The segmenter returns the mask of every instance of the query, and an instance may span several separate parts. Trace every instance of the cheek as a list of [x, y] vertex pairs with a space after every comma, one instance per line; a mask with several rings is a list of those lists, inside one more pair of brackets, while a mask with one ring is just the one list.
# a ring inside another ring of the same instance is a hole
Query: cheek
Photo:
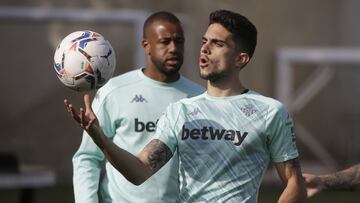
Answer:
[[225, 61], [224, 57], [220, 57], [222, 56], [218, 57], [213, 61], [214, 66], [218, 68], [217, 69], [221, 70], [222, 68], [223, 70], [226, 65], [226, 59]]
[[160, 57], [166, 55], [167, 49], [167, 48], [163, 46], [161, 46], [157, 47], [157, 48], [156, 52], [157, 50], [157, 55]]
[[222, 58], [221, 56], [219, 61], [220, 63], [222, 68], [230, 67], [234, 66], [235, 62], [235, 61], [234, 57], [230, 54], [224, 54], [223, 56], [222, 54]]
[[164, 51], [163, 50], [161, 47], [156, 47], [156, 46], [150, 51], [152, 51], [152, 55], [157, 58], [161, 57], [162, 56]]

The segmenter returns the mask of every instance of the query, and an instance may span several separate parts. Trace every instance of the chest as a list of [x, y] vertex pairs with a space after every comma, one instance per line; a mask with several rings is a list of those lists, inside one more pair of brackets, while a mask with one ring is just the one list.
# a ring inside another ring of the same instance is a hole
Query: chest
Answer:
[[250, 150], [254, 152], [259, 151], [264, 151], [266, 147], [266, 129], [265, 114], [257, 108], [244, 105], [224, 105], [220, 106], [212, 105], [198, 105], [187, 112], [178, 129], [179, 134], [177, 137], [179, 145], [179, 149], [186, 153], [190, 153], [196, 149], [196, 151], [208, 154], [216, 153], [220, 151], [228, 152], [240, 152], [246, 150]]

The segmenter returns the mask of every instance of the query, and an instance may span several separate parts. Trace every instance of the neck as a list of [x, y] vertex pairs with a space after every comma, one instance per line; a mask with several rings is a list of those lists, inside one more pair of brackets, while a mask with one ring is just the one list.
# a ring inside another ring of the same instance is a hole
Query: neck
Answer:
[[145, 75], [150, 78], [154, 80], [167, 83], [174, 82], [178, 80], [180, 76], [180, 75], [177, 71], [176, 73], [167, 75], [159, 71], [158, 71], [156, 67], [147, 67], [143, 69], [144, 76]]
[[219, 97], [234, 96], [242, 94], [245, 90], [246, 88], [243, 86], [238, 78], [232, 80], [228, 78], [224, 78], [214, 82], [210, 81], [207, 82], [207, 91], [210, 96]]

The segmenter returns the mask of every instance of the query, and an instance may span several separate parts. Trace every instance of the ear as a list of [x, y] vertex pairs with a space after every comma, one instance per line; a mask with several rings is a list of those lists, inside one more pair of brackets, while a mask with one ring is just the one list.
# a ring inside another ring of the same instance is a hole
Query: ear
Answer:
[[150, 44], [147, 39], [144, 38], [142, 41], [142, 46], [146, 54], [146, 55], [150, 55]]
[[236, 59], [236, 66], [241, 68], [240, 69], [240, 70], [249, 62], [250, 58], [250, 57], [247, 53], [241, 52], [243, 53], [240, 53]]

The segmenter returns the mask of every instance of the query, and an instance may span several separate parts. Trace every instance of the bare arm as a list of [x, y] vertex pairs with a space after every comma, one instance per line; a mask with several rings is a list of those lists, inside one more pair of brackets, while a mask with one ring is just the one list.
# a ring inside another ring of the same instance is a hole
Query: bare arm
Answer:
[[166, 164], [168, 160], [173, 156], [170, 150], [164, 143], [159, 140], [155, 139], [149, 142], [140, 153], [137, 157], [128, 152], [120, 148], [104, 136], [106, 139], [106, 141], [102, 142], [102, 150], [106, 157], [113, 166], [131, 182], [136, 185], [139, 185], [145, 181], [151, 176], [159, 170], [162, 166]]
[[278, 203], [296, 203], [303, 202], [306, 197], [306, 192], [304, 183], [303, 179], [301, 175], [301, 170], [299, 162], [300, 161], [296, 158], [285, 162], [275, 164], [277, 171], [280, 177], [286, 186], [281, 195], [278, 201]]
[[105, 156], [113, 166], [131, 182], [137, 186], [146, 180], [160, 169], [172, 156], [171, 150], [163, 143], [159, 140], [153, 140], [142, 150], [138, 156], [135, 156], [125, 150], [121, 149], [110, 140], [108, 138], [101, 129], [97, 121], [96, 117], [91, 108], [89, 95], [85, 95], [84, 100], [86, 108], [86, 113], [82, 107], [79, 113], [77, 113], [72, 104], [66, 100], [63, 101], [69, 113], [75, 121], [77, 121], [84, 130], [86, 130], [97, 146], [101, 149]]
[[307, 195], [309, 198], [314, 196], [322, 191], [345, 190], [349, 191], [354, 190], [360, 190], [360, 163], [351, 167], [341, 171], [329, 174], [323, 175], [318, 176], [310, 174], [303, 174], [305, 180], [307, 191]]

